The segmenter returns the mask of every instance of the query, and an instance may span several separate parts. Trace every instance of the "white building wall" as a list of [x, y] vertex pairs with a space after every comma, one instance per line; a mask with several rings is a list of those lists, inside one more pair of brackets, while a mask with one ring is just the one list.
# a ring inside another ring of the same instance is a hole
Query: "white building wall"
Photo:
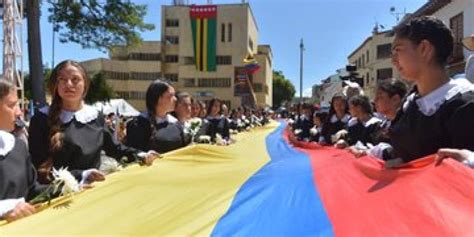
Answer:
[[[464, 37], [470, 36], [470, 35], [474, 34], [474, 0], [452, 0], [452, 2], [447, 5], [436, 12], [432, 15], [442, 20], [449, 28], [450, 19], [455, 16], [462, 12], [463, 12], [464, 24]], [[464, 49], [464, 56], [467, 58], [470, 54], [474, 54], [474, 52], [470, 52], [466, 49]]]

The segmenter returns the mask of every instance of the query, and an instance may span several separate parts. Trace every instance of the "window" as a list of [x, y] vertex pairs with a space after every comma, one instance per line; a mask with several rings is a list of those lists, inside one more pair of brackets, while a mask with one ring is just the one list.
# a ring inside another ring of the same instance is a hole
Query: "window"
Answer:
[[194, 65], [195, 63], [195, 58], [193, 57], [183, 57], [184, 65]]
[[369, 60], [369, 50], [367, 50], [366, 55], [366, 61], [368, 64]]
[[225, 24], [223, 24], [225, 23], [221, 24], [221, 42], [225, 42]]
[[249, 46], [251, 50], [252, 52], [254, 48], [254, 43], [252, 39], [250, 37], [249, 40]]
[[165, 60], [165, 62], [170, 63], [177, 63], [178, 61], [178, 55], [166, 55]]
[[166, 19], [165, 25], [167, 26], [165, 27], [179, 27], [179, 19]]
[[130, 53], [128, 57], [131, 60], [148, 61], [161, 61], [161, 54], [157, 53]]
[[219, 65], [232, 65], [232, 56], [216, 56], [216, 64]]
[[377, 80], [382, 80], [390, 78], [392, 78], [392, 68], [387, 68], [383, 69], [378, 69], [377, 72]]
[[462, 41], [464, 32], [463, 21], [463, 13], [460, 13], [450, 19], [450, 27], [452, 31], [454, 38], [453, 58], [453, 62], [463, 61], [463, 48]]
[[365, 67], [365, 55], [362, 55], [362, 67]]
[[[196, 97], [214, 97], [214, 93], [209, 91], [199, 91], [192, 94]], [[209, 100], [204, 100], [203, 102], [207, 105], [209, 102]]]
[[173, 82], [177, 82], [178, 80], [178, 74], [165, 74], [165, 79], [168, 81]]
[[199, 78], [198, 81], [198, 87], [231, 87], [231, 82], [230, 78]]
[[160, 78], [161, 74], [160, 72], [131, 72], [131, 79], [134, 80], [155, 80], [159, 78]]
[[129, 99], [140, 100], [145, 100], [146, 98], [146, 92], [130, 91]]
[[232, 42], [232, 25], [230, 22], [228, 25], [228, 42]]
[[392, 44], [385, 44], [381, 45], [378, 45], [377, 48], [377, 59], [382, 59], [391, 57], [391, 52]]
[[103, 71], [105, 79], [120, 80], [126, 80], [130, 79], [130, 74], [127, 72], [119, 72], [107, 71]]
[[179, 44], [179, 37], [177, 36], [165, 36], [165, 43], [168, 44], [174, 45]]
[[258, 93], [263, 92], [263, 87], [262, 83], [253, 83], [253, 86], [254, 92]]
[[115, 92], [118, 98], [127, 99], [129, 99], [129, 92], [127, 91], [117, 91]]
[[182, 79], [184, 86], [185, 87], [195, 87], [195, 79], [193, 78], [184, 78]]

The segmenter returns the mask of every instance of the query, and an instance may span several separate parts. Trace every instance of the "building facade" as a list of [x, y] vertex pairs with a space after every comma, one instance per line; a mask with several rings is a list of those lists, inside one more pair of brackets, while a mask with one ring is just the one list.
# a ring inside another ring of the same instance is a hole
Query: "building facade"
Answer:
[[431, 15], [441, 20], [450, 28], [453, 33], [455, 45], [454, 46], [453, 56], [448, 66], [448, 69], [451, 75], [459, 74], [464, 72], [466, 60], [469, 56], [474, 53], [469, 51], [462, 46], [462, 39], [473, 34], [474, 34], [474, 0], [430, 0], [414, 13], [404, 20], [407, 20], [413, 17], [427, 15]]
[[[258, 45], [258, 29], [254, 16], [248, 3], [228, 4], [208, 6], [216, 8], [215, 29], [211, 36], [204, 36], [211, 38], [215, 36], [215, 46], [208, 46], [215, 51], [215, 58], [211, 55], [215, 68], [206, 71], [198, 67], [196, 61], [203, 57], [196, 59], [196, 38], [193, 32], [195, 26], [190, 12], [193, 7], [188, 5], [178, 5], [162, 6], [161, 13], [161, 41], [148, 41], [137, 47], [132, 48], [122, 47], [115, 47], [110, 53], [110, 59], [98, 59], [82, 62], [89, 73], [104, 72], [107, 82], [116, 91], [118, 96], [125, 99], [139, 110], [145, 110], [145, 95], [147, 87], [154, 79], [161, 78], [171, 83], [177, 91], [187, 91], [196, 99], [208, 101], [215, 97], [219, 98], [232, 107], [244, 105], [265, 107], [272, 105], [272, 52], [269, 45]], [[242, 73], [246, 65], [243, 59], [250, 56], [256, 60], [260, 69], [253, 74], [249, 73]]]
[[361, 45], [348, 56], [349, 63], [355, 65], [357, 69], [357, 72], [363, 80], [363, 87], [366, 94], [370, 99], [374, 99], [376, 85], [378, 81], [389, 78], [395, 78], [400, 79], [400, 76], [391, 63], [391, 51], [393, 39], [393, 35], [392, 31], [378, 32], [377, 27], [376, 27], [373, 32], [372, 36], [368, 37]]

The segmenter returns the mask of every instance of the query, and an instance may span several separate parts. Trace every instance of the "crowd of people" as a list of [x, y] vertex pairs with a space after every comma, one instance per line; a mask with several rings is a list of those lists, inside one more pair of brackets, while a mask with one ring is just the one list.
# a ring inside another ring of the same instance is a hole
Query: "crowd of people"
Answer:
[[[155, 80], [150, 84], [146, 93], [146, 110], [137, 117], [127, 118], [114, 118], [114, 114], [105, 115], [83, 102], [90, 83], [84, 68], [77, 62], [66, 60], [57, 65], [52, 72], [48, 87], [52, 100], [49, 106], [38, 108], [29, 125], [27, 139], [12, 134], [20, 113], [16, 88], [8, 82], [0, 81], [0, 218], [11, 221], [33, 214], [36, 207], [27, 202], [52, 182], [51, 170], [67, 167], [76, 180], [83, 185], [105, 180], [105, 174], [99, 170], [102, 151], [108, 156], [126, 163], [137, 162], [145, 166], [150, 165], [161, 154], [187, 146], [193, 143], [209, 143], [226, 146], [233, 142], [232, 135], [268, 123], [272, 115], [267, 110], [242, 107], [230, 108], [217, 98], [210, 100], [207, 104], [194, 98], [186, 92], [176, 92], [172, 85], [162, 80]], [[394, 29], [395, 37], [392, 50], [392, 62], [403, 78], [412, 86], [408, 87], [406, 83], [395, 79], [382, 80], [377, 86], [373, 103], [361, 89], [350, 85], [332, 98], [330, 109], [326, 110], [309, 104], [300, 104], [289, 109], [291, 128], [298, 139], [349, 150], [357, 157], [369, 155], [388, 161], [408, 162], [429, 155], [437, 153], [440, 160], [450, 156], [474, 168], [474, 127], [471, 123], [474, 118], [474, 85], [466, 79], [451, 79], [446, 69], [454, 45], [452, 33], [440, 20], [430, 17], [419, 17], [400, 24]]]
[[193, 143], [208, 143], [220, 145], [228, 145], [234, 141], [230, 135], [268, 124], [270, 116], [267, 110], [243, 107], [235, 108], [230, 113], [227, 105], [217, 98], [210, 100], [207, 106], [204, 102], [193, 99], [187, 92], [176, 92], [172, 85], [159, 78], [150, 84], [146, 93], [146, 111], [136, 117], [115, 119], [114, 113], [106, 115], [84, 102], [90, 83], [85, 70], [78, 62], [67, 60], [58, 64], [52, 72], [48, 87], [52, 100], [50, 106], [39, 107], [29, 123], [27, 140], [13, 135], [17, 119], [21, 116], [15, 86], [5, 81], [0, 82], [0, 218], [12, 221], [35, 213], [35, 207], [27, 202], [45, 190], [54, 179], [51, 172], [66, 167], [79, 184], [86, 186], [96, 181], [105, 181], [105, 173], [99, 170], [102, 152], [120, 162], [130, 163], [135, 161], [148, 167], [161, 154], [187, 146]]
[[[474, 85], [466, 78], [451, 79], [446, 69], [452, 53], [454, 40], [451, 31], [438, 19], [431, 17], [419, 17], [398, 25], [394, 30], [395, 37], [392, 49], [392, 62], [406, 82], [394, 79], [381, 80], [377, 85], [373, 103], [360, 89], [358, 93], [347, 93], [347, 91], [336, 94], [332, 99], [329, 112], [306, 104], [301, 104], [290, 109], [290, 121], [294, 134], [298, 139], [350, 150], [357, 158], [368, 154], [387, 161], [386, 163], [394, 166], [437, 153], [439, 162], [448, 156], [474, 168], [474, 128], [471, 124], [474, 118]], [[474, 51], [474, 35], [464, 41], [466, 48]], [[466, 77], [471, 75], [473, 57], [471, 56], [466, 66]]]

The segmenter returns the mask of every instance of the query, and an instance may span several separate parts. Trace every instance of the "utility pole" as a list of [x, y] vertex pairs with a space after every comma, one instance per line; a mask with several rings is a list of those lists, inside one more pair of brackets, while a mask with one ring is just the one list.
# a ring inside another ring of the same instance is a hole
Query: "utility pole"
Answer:
[[303, 51], [305, 50], [303, 42], [303, 39], [301, 39], [300, 46], [300, 103], [304, 102], [303, 101], [303, 68]]

